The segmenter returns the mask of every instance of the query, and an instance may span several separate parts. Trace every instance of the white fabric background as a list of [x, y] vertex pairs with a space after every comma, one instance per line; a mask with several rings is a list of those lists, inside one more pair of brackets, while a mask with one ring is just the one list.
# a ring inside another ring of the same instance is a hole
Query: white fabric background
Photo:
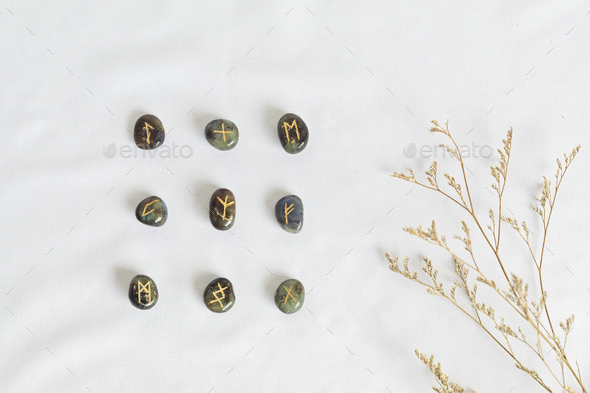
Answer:
[[[459, 232], [464, 213], [449, 202], [387, 175], [412, 167], [420, 174], [431, 160], [402, 154], [405, 147], [437, 144], [445, 140], [426, 131], [431, 119], [447, 120], [460, 145], [499, 146], [508, 129], [514, 126], [514, 144], [505, 206], [538, 234], [541, 226], [531, 209], [543, 175], [553, 176], [556, 158], [580, 143], [583, 147], [563, 185], [549, 238], [545, 275], [550, 308], [558, 321], [574, 313], [578, 316], [567, 346], [586, 378], [590, 373], [587, 339], [590, 332], [589, 248], [585, 231], [589, 220], [587, 179], [590, 75], [590, 4], [580, 1], [460, 2], [394, 2], [206, 1], [162, 3], [154, 1], [46, 2], [9, 0], [0, 7], [2, 149], [1, 153], [3, 226], [0, 284], [0, 391], [5, 392], [321, 392], [428, 392], [435, 380], [414, 355], [414, 348], [436, 356], [453, 380], [482, 392], [540, 392], [480, 330], [445, 302], [390, 271], [384, 253], [409, 255], [417, 271], [423, 254], [434, 257], [445, 280], [453, 274], [447, 257], [401, 230], [407, 225], [428, 225], [434, 217], [447, 237]], [[166, 146], [191, 146], [191, 157], [122, 158], [119, 148], [135, 145], [129, 130], [144, 112], [158, 116], [166, 126]], [[309, 146], [301, 154], [290, 156], [281, 149], [276, 132], [276, 120], [287, 111], [299, 114], [310, 128]], [[212, 229], [206, 207], [211, 193], [220, 186], [230, 188], [237, 197], [237, 221], [230, 234]], [[497, 202], [488, 191], [493, 158], [468, 158], [468, 179], [481, 216]], [[305, 228], [296, 236], [280, 230], [272, 209], [280, 196], [297, 193], [305, 205]], [[209, 312], [201, 299], [205, 284], [221, 275], [233, 281], [238, 302], [230, 312], [219, 315]], [[292, 276], [302, 281], [308, 292], [303, 310], [287, 317], [277, 310], [272, 297], [279, 282]], [[233, 151], [219, 152], [207, 144], [202, 130], [210, 120], [222, 117], [237, 123], [241, 141]], [[151, 275], [161, 292], [157, 306], [146, 312], [133, 308], [126, 297], [129, 280], [138, 273]], [[162, 196], [169, 208], [169, 221], [159, 229], [138, 224], [133, 212], [138, 201], [150, 195]], [[501, 254], [512, 261], [510, 269], [534, 283], [534, 275], [522, 245], [506, 227]], [[533, 356], [523, 351], [523, 359], [550, 380]], [[440, 158], [442, 168], [459, 175], [449, 158]], [[102, 150], [114, 142], [117, 156], [107, 159]], [[482, 261], [494, 272], [491, 258], [483, 251]]]

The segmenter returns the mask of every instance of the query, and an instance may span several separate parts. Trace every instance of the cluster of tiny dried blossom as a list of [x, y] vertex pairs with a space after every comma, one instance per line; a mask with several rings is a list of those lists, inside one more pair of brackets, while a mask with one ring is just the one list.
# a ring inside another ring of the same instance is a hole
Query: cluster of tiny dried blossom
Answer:
[[[434, 376], [440, 387], [433, 387], [433, 390], [438, 393], [468, 393], [465, 389], [459, 385], [455, 383], [449, 383], [449, 376], [443, 372], [442, 368], [441, 363], [434, 364], [434, 356], [427, 357], [426, 355], [421, 353], [417, 350], [415, 352], [417, 356], [426, 366], [430, 370]], [[472, 389], [471, 393], [476, 393], [476, 391]]]
[[[441, 144], [459, 163], [462, 169], [465, 192], [455, 178], [445, 173], [447, 185], [453, 189], [459, 198], [453, 197], [439, 187], [437, 176], [437, 164], [435, 160], [425, 173], [428, 183], [423, 183], [417, 180], [412, 169], [408, 175], [394, 172], [393, 176], [437, 192], [457, 203], [471, 215], [481, 233], [491, 248], [504, 275], [508, 289], [502, 289], [479, 268], [473, 253], [470, 230], [466, 222], [462, 221], [463, 237], [455, 234], [454, 238], [462, 242], [471, 260], [463, 259], [450, 249], [444, 236], [438, 234], [434, 220], [429, 228], [424, 229], [420, 226], [404, 228], [404, 231], [442, 248], [454, 257], [456, 278], [449, 290], [450, 295], [446, 294], [443, 283], [438, 280], [438, 272], [429, 258], [424, 257], [423, 272], [430, 278], [428, 282], [422, 280], [417, 273], [408, 269], [409, 259], [405, 256], [401, 270], [398, 264], [398, 258], [386, 254], [391, 270], [411, 280], [427, 287], [427, 293], [445, 298], [462, 311], [485, 331], [512, 359], [517, 367], [531, 377], [547, 391], [552, 391], [535, 370], [521, 363], [512, 348], [511, 341], [515, 340], [522, 343], [537, 355], [564, 392], [575, 392], [566, 382], [565, 373], [568, 369], [582, 390], [586, 393], [579, 370], [574, 370], [565, 353], [567, 338], [573, 326], [574, 315], [559, 324], [564, 333], [563, 340], [554, 332], [546, 302], [547, 292], [543, 290], [542, 269], [544, 245], [556, 195], [565, 173], [579, 150], [579, 145], [568, 155], [564, 155], [564, 164], [558, 159], [553, 192], [551, 188], [551, 182], [543, 178], [541, 196], [537, 199], [539, 205], [532, 208], [540, 215], [543, 225], [543, 246], [539, 258], [534, 252], [529, 240], [530, 231], [525, 222], [502, 215], [502, 199], [507, 177], [512, 144], [512, 128], [508, 132], [507, 137], [503, 141], [503, 149], [498, 151], [500, 158], [498, 165], [490, 167], [494, 182], [492, 186], [498, 197], [498, 220], [492, 209], [488, 210], [490, 236], [486, 235], [476, 214], [468, 187], [464, 164], [457, 145], [449, 132], [447, 121], [444, 127], [434, 120], [430, 132], [443, 134], [451, 140], [453, 146]], [[539, 301], [529, 301], [529, 285], [516, 275], [508, 274], [498, 252], [500, 244], [501, 226], [503, 222], [515, 230], [525, 243], [537, 268], [541, 290]], [[533, 331], [536, 340], [528, 341], [520, 325], [516, 330], [506, 323], [504, 317], [497, 320], [494, 308], [477, 300], [477, 284], [469, 285], [468, 276], [470, 269], [476, 272], [476, 281], [483, 283], [512, 308]], [[432, 387], [436, 392], [466, 392], [458, 384], [448, 384], [448, 376], [441, 371], [440, 363], [434, 366], [433, 357], [428, 358], [416, 351], [417, 355], [434, 375], [440, 387]], [[561, 378], [557, 376], [544, 354], [547, 345], [555, 352], [557, 362], [561, 370]], [[456, 297], [457, 287], [465, 293], [469, 307], [465, 307]], [[481, 318], [487, 318], [501, 337], [494, 335]]]

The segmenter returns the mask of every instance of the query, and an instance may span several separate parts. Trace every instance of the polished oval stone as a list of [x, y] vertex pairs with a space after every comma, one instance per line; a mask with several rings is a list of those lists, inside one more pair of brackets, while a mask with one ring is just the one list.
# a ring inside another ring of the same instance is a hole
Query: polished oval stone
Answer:
[[164, 143], [165, 135], [164, 127], [161, 121], [155, 116], [147, 114], [140, 117], [137, 121], [134, 128], [134, 139], [136, 144], [140, 149], [149, 150], [155, 149]]
[[287, 153], [294, 154], [301, 152], [307, 145], [309, 134], [307, 126], [300, 117], [291, 113], [289, 113], [282, 116], [279, 120], [277, 127], [277, 129], [280, 141], [283, 148]]
[[209, 211], [210, 209], [210, 220], [213, 226], [214, 227], [219, 230], [227, 230], [231, 228], [235, 222], [236, 210], [235, 198], [233, 193], [229, 190], [224, 188], [220, 188], [213, 193], [210, 200]]
[[150, 277], [143, 275], [137, 275], [132, 280], [129, 287], [129, 298], [131, 302], [136, 308], [144, 310], [152, 308], [157, 302], [159, 296], [156, 284]]
[[151, 196], [141, 201], [138, 205], [135, 213], [138, 220], [146, 225], [158, 227], [164, 225], [167, 219], [168, 211], [166, 205], [162, 199], [156, 196]]
[[290, 314], [297, 312], [303, 305], [305, 297], [305, 291], [302, 283], [295, 279], [288, 279], [279, 285], [275, 293], [275, 303], [277, 306], [283, 313]]
[[275, 206], [275, 214], [279, 223], [284, 230], [290, 233], [298, 233], [301, 231], [303, 223], [303, 204], [300, 198], [295, 195], [289, 195], [280, 199]]
[[218, 119], [210, 122], [205, 129], [206, 140], [214, 147], [223, 151], [232, 149], [237, 145], [239, 138], [239, 132], [237, 126], [231, 121], [223, 119]]
[[221, 277], [215, 279], [209, 283], [204, 292], [204, 301], [208, 309], [217, 313], [222, 313], [226, 312], [232, 308], [235, 302], [235, 296], [232, 283], [226, 278]]

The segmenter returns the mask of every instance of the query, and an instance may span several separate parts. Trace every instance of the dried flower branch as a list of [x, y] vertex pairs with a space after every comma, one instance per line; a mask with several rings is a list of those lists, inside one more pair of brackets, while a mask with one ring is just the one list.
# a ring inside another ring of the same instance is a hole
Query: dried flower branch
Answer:
[[[477, 263], [473, 250], [470, 229], [466, 222], [462, 221], [462, 235], [453, 235], [454, 239], [461, 241], [469, 256], [466, 261], [448, 246], [445, 236], [439, 235], [434, 220], [429, 228], [407, 227], [404, 231], [443, 249], [453, 257], [456, 277], [447, 294], [432, 261], [425, 257], [422, 269], [428, 278], [427, 282], [408, 268], [409, 259], [405, 256], [402, 269], [398, 264], [398, 258], [386, 254], [392, 271], [426, 287], [429, 294], [444, 298], [465, 314], [510, 356], [516, 367], [531, 377], [546, 391], [552, 392], [550, 384], [557, 384], [563, 392], [574, 392], [573, 388], [566, 383], [571, 377], [584, 393], [588, 393], [583, 383], [577, 361], [575, 370], [565, 352], [568, 336], [573, 327], [574, 315], [559, 323], [563, 333], [561, 337], [555, 332], [547, 304], [547, 293], [544, 289], [542, 272], [544, 253], [549, 225], [554, 209], [556, 197], [564, 176], [580, 148], [576, 147], [562, 160], [558, 159], [553, 189], [550, 181], [543, 177], [541, 196], [537, 198], [538, 204], [532, 208], [540, 216], [543, 229], [541, 251], [536, 255], [528, 237], [531, 233], [526, 223], [502, 214], [502, 204], [508, 173], [512, 144], [512, 127], [508, 132], [502, 148], [497, 150], [500, 157], [498, 164], [489, 168], [493, 179], [492, 187], [496, 192], [498, 203], [497, 211], [488, 208], [489, 224], [483, 229], [480, 218], [475, 211], [473, 201], [465, 173], [465, 165], [458, 146], [450, 133], [447, 120], [444, 127], [434, 120], [430, 132], [442, 134], [450, 140], [450, 145], [441, 144], [459, 164], [462, 178], [458, 181], [448, 174], [444, 174], [447, 186], [454, 190], [455, 197], [439, 185], [437, 161], [433, 162], [425, 173], [427, 182], [418, 181], [411, 169], [408, 174], [394, 173], [392, 176], [436, 192], [449, 199], [468, 213], [477, 228], [477, 233], [481, 235], [494, 254], [494, 261], [501, 269], [504, 283], [502, 288], [480, 266], [488, 266]], [[505, 261], [499, 254], [502, 223], [508, 224], [524, 242], [537, 272], [540, 293], [537, 300], [529, 299], [529, 285], [516, 275], [507, 273]], [[499, 300], [508, 305], [523, 324], [515, 329], [508, 324], [503, 316], [497, 317], [494, 307], [478, 302], [476, 285], [469, 276], [469, 271], [476, 272], [475, 281], [482, 283]], [[434, 366], [433, 357], [428, 358], [416, 351], [417, 355], [431, 371], [439, 384], [434, 390], [440, 393], [466, 392], [458, 384], [449, 384], [447, 375], [443, 373], [440, 364]], [[518, 358], [513, 348], [514, 343], [520, 343], [534, 353], [547, 371], [553, 382], [547, 384], [533, 367], [526, 366]], [[554, 362], [546, 358], [548, 348], [557, 355]], [[525, 330], [531, 331], [533, 339], [526, 339]], [[457, 288], [465, 295], [460, 298], [456, 295]]]

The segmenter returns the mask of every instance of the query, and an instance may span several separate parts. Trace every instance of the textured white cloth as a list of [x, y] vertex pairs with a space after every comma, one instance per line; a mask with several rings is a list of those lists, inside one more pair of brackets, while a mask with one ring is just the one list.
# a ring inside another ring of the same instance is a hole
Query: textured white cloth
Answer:
[[[411, 257], [411, 269], [420, 271], [421, 255], [431, 255], [444, 282], [453, 281], [453, 262], [447, 255], [402, 231], [403, 226], [436, 224], [459, 252], [462, 244], [451, 239], [467, 216], [455, 205], [436, 194], [388, 176], [412, 167], [419, 176], [436, 153], [441, 169], [460, 179], [458, 167], [436, 147], [444, 138], [426, 131], [432, 118], [448, 124], [467, 155], [467, 175], [477, 210], [487, 226], [487, 206], [497, 209], [488, 168], [498, 160], [495, 150], [510, 127], [514, 127], [513, 151], [503, 213], [526, 220], [534, 234], [532, 243], [539, 251], [541, 226], [531, 209], [543, 174], [552, 179], [556, 158], [579, 143], [584, 145], [561, 189], [545, 254], [545, 279], [555, 326], [574, 312], [578, 316], [567, 346], [585, 376], [590, 375], [587, 338], [590, 333], [590, 273], [587, 266], [588, 242], [583, 240], [589, 219], [587, 179], [590, 72], [588, 3], [582, 2], [432, 2], [346, 1], [337, 3], [204, 1], [192, 2], [52, 2], [8, 0], [0, 8], [2, 155], [2, 222], [0, 280], [0, 391], [5, 392], [412, 392], [427, 392], [435, 381], [413, 353], [415, 348], [437, 357], [452, 380], [482, 392], [539, 391], [536, 385], [486, 335], [451, 305], [389, 270], [384, 252]], [[147, 112], [160, 117], [167, 131], [165, 145], [152, 157], [136, 150], [131, 131], [137, 118]], [[281, 149], [276, 129], [278, 118], [289, 111], [300, 115], [310, 128], [309, 146], [300, 154], [290, 156]], [[206, 206], [214, 189], [226, 187], [236, 194], [237, 220], [231, 233], [213, 230]], [[514, 232], [504, 225], [500, 250], [514, 272], [531, 282], [531, 297], [539, 297], [533, 266]], [[275, 201], [289, 193], [301, 196], [306, 211], [302, 233], [284, 233], [274, 218]], [[219, 275], [233, 281], [237, 303], [227, 314], [208, 312], [201, 297], [207, 283]], [[128, 283], [136, 273], [152, 276], [161, 292], [157, 306], [147, 312], [134, 309], [127, 298]], [[224, 152], [213, 149], [203, 137], [206, 123], [217, 118], [231, 119], [241, 131], [236, 149]], [[273, 294], [280, 281], [297, 277], [308, 291], [303, 309], [285, 316], [274, 305]], [[149, 195], [161, 196], [169, 208], [168, 222], [161, 228], [144, 227], [133, 216], [137, 203]], [[480, 261], [497, 278], [499, 269], [469, 220]], [[525, 361], [550, 382], [550, 377], [527, 351], [519, 349]], [[513, 314], [499, 306], [498, 313], [513, 321]], [[491, 298], [480, 285], [482, 301]]]

